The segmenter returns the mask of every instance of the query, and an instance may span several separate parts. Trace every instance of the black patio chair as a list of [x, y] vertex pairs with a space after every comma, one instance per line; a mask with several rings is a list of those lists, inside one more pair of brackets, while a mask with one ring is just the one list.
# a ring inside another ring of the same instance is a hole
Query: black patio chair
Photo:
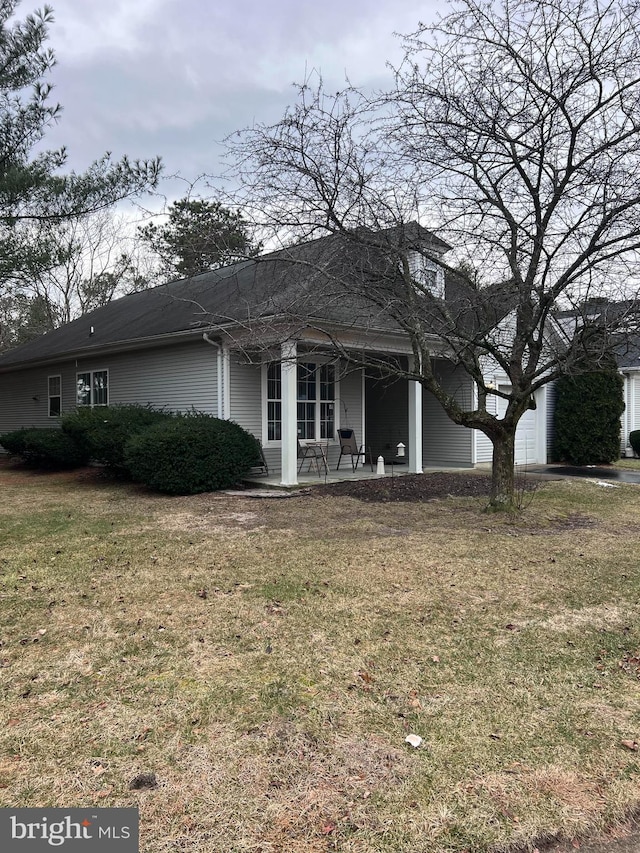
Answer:
[[336, 470], [339, 470], [341, 461], [344, 456], [350, 456], [352, 467], [354, 473], [361, 457], [363, 466], [368, 455], [369, 462], [373, 473], [373, 459], [370, 447], [363, 445], [358, 445], [355, 436], [354, 430], [345, 428], [337, 431], [340, 444], [340, 454]]

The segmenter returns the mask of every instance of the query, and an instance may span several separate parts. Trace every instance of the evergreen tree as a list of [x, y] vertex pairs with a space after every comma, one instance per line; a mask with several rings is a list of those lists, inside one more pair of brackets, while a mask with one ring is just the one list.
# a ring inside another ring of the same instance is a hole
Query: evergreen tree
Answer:
[[165, 280], [190, 277], [258, 254], [261, 247], [252, 240], [248, 227], [241, 214], [228, 209], [218, 202], [204, 199], [193, 199], [187, 197], [171, 204], [168, 209], [168, 221], [163, 225], [150, 224], [139, 230], [141, 237], [159, 257], [161, 264], [161, 274]]
[[48, 128], [59, 119], [60, 105], [49, 102], [51, 86], [43, 80], [54, 64], [54, 54], [45, 44], [53, 11], [47, 7], [28, 15], [21, 21], [13, 18], [20, 0], [0, 0], [0, 286], [4, 291], [15, 276], [54, 265], [57, 259], [55, 243], [47, 239], [45, 225], [108, 207], [125, 198], [156, 185], [160, 169], [160, 160], [132, 161], [125, 157], [115, 162], [107, 153], [82, 173], [61, 173], [66, 161], [66, 149], [34, 153], [34, 147], [42, 141]]
[[601, 369], [574, 376], [564, 376], [559, 379], [556, 386], [557, 395], [555, 413], [555, 451], [559, 460], [578, 465], [610, 463], [619, 458], [621, 439], [621, 416], [625, 408], [623, 396], [623, 379], [615, 367], [615, 362]]

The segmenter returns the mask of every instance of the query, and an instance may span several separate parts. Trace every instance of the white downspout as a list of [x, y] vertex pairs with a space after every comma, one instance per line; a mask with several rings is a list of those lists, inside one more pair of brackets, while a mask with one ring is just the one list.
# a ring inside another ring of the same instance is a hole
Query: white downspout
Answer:
[[224, 403], [223, 361], [221, 344], [210, 338], [206, 332], [203, 335], [203, 340], [207, 343], [217, 348], [217, 417], [223, 420], [225, 416]]

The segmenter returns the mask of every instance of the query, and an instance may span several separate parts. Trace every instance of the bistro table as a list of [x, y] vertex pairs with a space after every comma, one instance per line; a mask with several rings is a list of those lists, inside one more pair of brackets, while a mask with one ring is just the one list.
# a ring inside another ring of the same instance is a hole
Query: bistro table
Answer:
[[[300, 465], [300, 472], [305, 461], [309, 462], [309, 472], [312, 466], [312, 464], [320, 477], [322, 473], [321, 464], [324, 469], [324, 473], [328, 475], [328, 440], [305, 440], [299, 442], [303, 452], [302, 459]], [[308, 453], [304, 452], [307, 450], [312, 451]]]

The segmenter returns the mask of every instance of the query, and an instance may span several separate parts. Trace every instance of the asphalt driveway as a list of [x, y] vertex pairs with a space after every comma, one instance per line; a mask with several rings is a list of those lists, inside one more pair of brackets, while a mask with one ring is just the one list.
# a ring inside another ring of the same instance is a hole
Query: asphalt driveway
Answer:
[[545, 474], [570, 477], [579, 477], [628, 483], [640, 484], [640, 471], [636, 471], [627, 469], [616, 468], [609, 466], [602, 467], [596, 466], [545, 465], [534, 468], [527, 469], [528, 473]]

